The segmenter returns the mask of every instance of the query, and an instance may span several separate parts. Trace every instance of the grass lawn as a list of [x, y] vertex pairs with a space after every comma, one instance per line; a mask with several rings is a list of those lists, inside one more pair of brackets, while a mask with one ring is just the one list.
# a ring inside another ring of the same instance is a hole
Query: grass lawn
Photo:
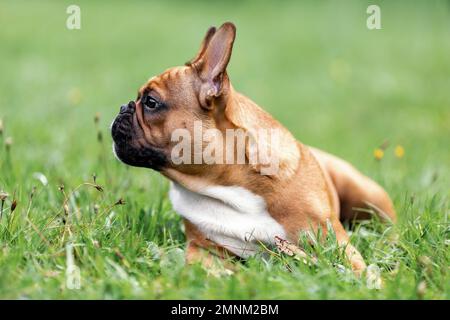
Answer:
[[[75, 1], [81, 8], [81, 30], [66, 30], [66, 8], [74, 1], [49, 1], [29, 2], [12, 0], [0, 2], [0, 117], [3, 129], [0, 139], [0, 188], [9, 194], [4, 203], [0, 224], [0, 298], [25, 299], [109, 299], [167, 299], [171, 298], [244, 299], [450, 299], [450, 226], [449, 221], [450, 167], [450, 1], [377, 1], [381, 8], [382, 30], [366, 29], [367, 1], [279, 2], [243, 1], [113, 2]], [[237, 24], [237, 35], [229, 72], [234, 87], [250, 97], [280, 120], [301, 141], [339, 155], [384, 186], [393, 198], [400, 221], [394, 226], [383, 226], [375, 221], [362, 223], [352, 230], [352, 241], [368, 263], [380, 267], [385, 286], [381, 290], [368, 289], [366, 282], [352, 277], [332, 237], [321, 246], [306, 247], [318, 257], [318, 266], [306, 266], [292, 258], [262, 255], [236, 265], [237, 270], [232, 276], [220, 277], [209, 275], [199, 266], [185, 266], [183, 255], [185, 240], [180, 217], [173, 210], [167, 196], [168, 181], [150, 170], [127, 167], [116, 160], [112, 154], [109, 127], [121, 104], [135, 98], [138, 87], [153, 75], [193, 57], [207, 28], [229, 20]], [[66, 286], [66, 271], [80, 270], [81, 287], [77, 289]], [[374, 159], [374, 150], [381, 147], [385, 150], [380, 160]]]

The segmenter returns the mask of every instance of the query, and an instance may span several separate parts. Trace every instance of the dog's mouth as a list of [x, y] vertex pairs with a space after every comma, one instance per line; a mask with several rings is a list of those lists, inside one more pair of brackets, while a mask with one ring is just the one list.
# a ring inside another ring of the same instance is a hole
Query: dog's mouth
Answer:
[[120, 112], [112, 124], [111, 128], [111, 132], [114, 143], [113, 144], [113, 151], [118, 159], [128, 165], [132, 166], [150, 168], [159, 171], [167, 165], [168, 161], [163, 151], [155, 147], [148, 145], [144, 146], [137, 142], [136, 135], [137, 137], [138, 130], [143, 130], [135, 123], [134, 114], [130, 112]]

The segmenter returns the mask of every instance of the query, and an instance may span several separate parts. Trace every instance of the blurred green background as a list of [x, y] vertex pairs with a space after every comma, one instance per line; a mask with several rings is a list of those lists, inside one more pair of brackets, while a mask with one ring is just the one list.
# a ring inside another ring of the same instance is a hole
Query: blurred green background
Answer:
[[[163, 223], [147, 227], [158, 229], [151, 235], [139, 232], [139, 238], [106, 239], [126, 253], [134, 244], [137, 256], [145, 241], [152, 241], [162, 246], [182, 245], [183, 239], [179, 219], [172, 211], [166, 197], [167, 181], [149, 170], [125, 167], [112, 156], [109, 127], [121, 104], [135, 98], [137, 90], [147, 79], [171, 66], [182, 64], [193, 57], [207, 28], [230, 20], [237, 25], [237, 36], [228, 72], [235, 88], [250, 97], [277, 118], [301, 141], [339, 155], [385, 186], [392, 196], [400, 216], [411, 197], [418, 197], [422, 202], [415, 213], [420, 212], [435, 195], [439, 197], [441, 220], [447, 229], [450, 151], [450, 1], [248, 1], [78, 1], [0, 1], [0, 116], [4, 127], [0, 145], [0, 189], [8, 192], [10, 202], [15, 191], [19, 214], [35, 214], [35, 222], [54, 247], [50, 250], [30, 228], [17, 225], [14, 231], [3, 229], [0, 259], [0, 294], [5, 297], [19, 297], [25, 293], [32, 297], [59, 297], [58, 285], [37, 283], [45, 270], [64, 265], [64, 241], [59, 242], [57, 234], [45, 235], [48, 219], [59, 212], [62, 200], [57, 186], [64, 184], [67, 190], [89, 180], [94, 172], [105, 191], [101, 197], [87, 191], [74, 198], [72, 206], [89, 213], [95, 201], [105, 206], [123, 196], [128, 204], [117, 210], [124, 224], [118, 224], [117, 233], [127, 223], [123, 216], [136, 214], [142, 223], [148, 215], [145, 210], [156, 210], [166, 217]], [[382, 30], [367, 30], [368, 4], [378, 4], [381, 8]], [[66, 9], [72, 3], [81, 7], [81, 30], [68, 30]], [[87, 297], [105, 297], [108, 290], [91, 287]], [[221, 297], [219, 291], [192, 293], [191, 297]], [[28, 197], [34, 185], [39, 194], [32, 206], [28, 206]], [[383, 144], [384, 158], [377, 161], [372, 153]], [[398, 144], [405, 149], [404, 157], [396, 157], [394, 151]], [[118, 289], [110, 297], [135, 297]], [[47, 187], [38, 181], [36, 172], [42, 173], [48, 180]], [[446, 290], [437, 288], [431, 296], [439, 297]], [[315, 297], [343, 297], [334, 292]], [[99, 271], [91, 277], [99, 279], [108, 275]], [[241, 297], [273, 297], [260, 293]], [[43, 254], [42, 260], [32, 258], [37, 251]], [[62, 292], [61, 297], [70, 297], [78, 293]], [[88, 240], [74, 239], [87, 245], [92, 245]], [[6, 151], [5, 141], [11, 142], [10, 149]], [[174, 221], [175, 229], [163, 228], [170, 225]], [[57, 260], [47, 257], [57, 253]], [[140, 270], [143, 280], [147, 271]]]

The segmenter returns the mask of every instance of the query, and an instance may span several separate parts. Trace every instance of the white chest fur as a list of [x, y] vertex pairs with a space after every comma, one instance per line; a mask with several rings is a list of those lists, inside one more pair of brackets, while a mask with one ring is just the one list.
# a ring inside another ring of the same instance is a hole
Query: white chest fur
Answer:
[[245, 258], [257, 252], [258, 248], [258, 242], [273, 243], [276, 236], [286, 239], [284, 229], [277, 221], [273, 219], [267, 211], [264, 199], [244, 188], [233, 186], [229, 187], [219, 186], [209, 187], [197, 193], [190, 191], [178, 184], [172, 183], [169, 195], [174, 209], [181, 215], [192, 223], [209, 239], [237, 255]]

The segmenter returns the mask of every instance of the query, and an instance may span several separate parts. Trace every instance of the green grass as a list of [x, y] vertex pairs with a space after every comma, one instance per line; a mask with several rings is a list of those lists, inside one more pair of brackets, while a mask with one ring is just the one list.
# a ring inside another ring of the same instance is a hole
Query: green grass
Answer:
[[[286, 2], [234, 1], [223, 3], [181, 1], [169, 3], [131, 2], [97, 3], [81, 0], [82, 30], [69, 32], [65, 27], [66, 8], [72, 1], [38, 2], [2, 1], [0, 5], [0, 115], [5, 129], [0, 138], [0, 189], [8, 193], [0, 223], [0, 298], [145, 298], [322, 299], [450, 299], [449, 263], [450, 99], [450, 3], [443, 1], [379, 1], [382, 12], [382, 30], [369, 31], [365, 26], [367, 1]], [[319, 257], [318, 266], [308, 267], [292, 259], [258, 256], [238, 265], [234, 275], [220, 278], [210, 276], [198, 266], [186, 267], [183, 263], [184, 236], [181, 220], [171, 207], [167, 196], [168, 182], [153, 171], [127, 167], [112, 156], [109, 126], [120, 105], [134, 98], [138, 87], [150, 77], [171, 66], [182, 64], [193, 56], [207, 27], [227, 20], [235, 21], [238, 31], [229, 73], [235, 88], [251, 97], [289, 128], [300, 141], [322, 148], [343, 157], [384, 186], [393, 198], [400, 222], [395, 226], [381, 226], [376, 222], [364, 222], [353, 231], [352, 240], [367, 262], [381, 267], [385, 285], [382, 290], [372, 290], [336, 264], [346, 265], [331, 238], [323, 246], [307, 247]], [[81, 270], [81, 290], [66, 288], [66, 249], [72, 245], [74, 262]], [[375, 161], [372, 152], [385, 141], [390, 142], [382, 161]], [[402, 145], [406, 150], [403, 159], [394, 157], [395, 145]], [[82, 183], [93, 182], [93, 172], [104, 192]], [[36, 172], [47, 177], [48, 185], [41, 183]], [[8, 136], [13, 138], [9, 151], [5, 145]], [[15, 212], [10, 210], [13, 199], [18, 203]], [[121, 197], [127, 202], [123, 205], [114, 205]], [[93, 121], [97, 112], [100, 116], [97, 125]]]

